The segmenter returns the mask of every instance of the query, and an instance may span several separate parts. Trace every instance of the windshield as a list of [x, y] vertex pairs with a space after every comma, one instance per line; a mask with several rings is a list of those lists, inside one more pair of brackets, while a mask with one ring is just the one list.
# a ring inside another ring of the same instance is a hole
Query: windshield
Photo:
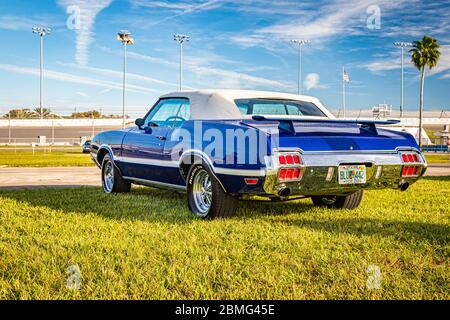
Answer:
[[235, 101], [242, 115], [286, 115], [310, 116], [325, 117], [326, 115], [314, 104], [310, 102], [291, 100], [267, 99], [240, 99]]

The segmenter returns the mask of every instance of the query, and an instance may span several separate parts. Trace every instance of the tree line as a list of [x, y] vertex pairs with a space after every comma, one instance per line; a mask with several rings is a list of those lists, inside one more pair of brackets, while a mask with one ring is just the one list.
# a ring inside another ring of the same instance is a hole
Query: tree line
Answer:
[[[47, 108], [42, 108], [42, 118], [47, 119], [74, 119], [93, 118], [97, 119], [104, 118], [122, 118], [122, 115], [116, 115], [112, 114], [106, 115], [97, 110], [93, 110], [82, 112], [74, 112], [68, 116], [61, 116], [53, 112]], [[7, 119], [41, 119], [41, 109], [39, 108], [32, 109], [28, 108], [17, 108], [7, 111], [9, 112], [2, 116]], [[125, 118], [128, 118], [127, 114]]]

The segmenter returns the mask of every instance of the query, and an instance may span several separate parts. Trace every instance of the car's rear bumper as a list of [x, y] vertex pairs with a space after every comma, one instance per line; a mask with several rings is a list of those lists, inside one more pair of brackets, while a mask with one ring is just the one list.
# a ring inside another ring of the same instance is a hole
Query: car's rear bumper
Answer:
[[[415, 150], [417, 154], [420, 162], [413, 164], [418, 167], [417, 175], [409, 177], [402, 177], [402, 171], [404, 164], [400, 155], [400, 151], [396, 152], [381, 152], [377, 153], [361, 152], [355, 152], [301, 153], [303, 164], [300, 166], [303, 173], [301, 179], [296, 181], [280, 182], [278, 175], [278, 167], [269, 163], [267, 167], [265, 180], [263, 186], [264, 192], [269, 195], [337, 195], [350, 193], [362, 189], [383, 189], [387, 188], [400, 189], [404, 189], [414, 182], [425, 173], [427, 165], [423, 156]], [[365, 164], [366, 168], [366, 183], [360, 184], [353, 184], [343, 185], [338, 183], [338, 168], [342, 165], [353, 165]]]

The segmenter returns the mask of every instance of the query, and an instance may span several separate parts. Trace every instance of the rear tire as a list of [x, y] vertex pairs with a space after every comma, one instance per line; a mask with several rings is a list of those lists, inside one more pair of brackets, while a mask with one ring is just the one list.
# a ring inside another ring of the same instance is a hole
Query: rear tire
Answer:
[[326, 196], [328, 195], [320, 196], [314, 196], [311, 198], [315, 206], [325, 206], [329, 208], [342, 209], [356, 209], [362, 201], [363, 194], [363, 190], [359, 190], [347, 196]]
[[238, 206], [238, 200], [234, 197], [226, 193], [207, 165], [204, 163], [198, 163], [191, 166], [187, 176], [187, 188], [188, 206], [191, 212], [192, 212], [198, 217], [205, 219], [225, 218], [234, 215]]
[[102, 182], [103, 191], [106, 193], [121, 193], [130, 192], [131, 188], [131, 182], [124, 179], [123, 178], [119, 171], [114, 164], [109, 154], [104, 157], [102, 164], [101, 176]]

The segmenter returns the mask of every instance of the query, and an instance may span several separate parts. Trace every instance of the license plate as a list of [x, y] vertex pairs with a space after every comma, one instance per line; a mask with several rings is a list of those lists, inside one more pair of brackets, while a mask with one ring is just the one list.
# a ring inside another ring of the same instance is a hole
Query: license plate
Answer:
[[364, 165], [349, 165], [347, 166], [339, 166], [338, 171], [338, 178], [339, 184], [362, 184], [366, 183], [366, 166]]

